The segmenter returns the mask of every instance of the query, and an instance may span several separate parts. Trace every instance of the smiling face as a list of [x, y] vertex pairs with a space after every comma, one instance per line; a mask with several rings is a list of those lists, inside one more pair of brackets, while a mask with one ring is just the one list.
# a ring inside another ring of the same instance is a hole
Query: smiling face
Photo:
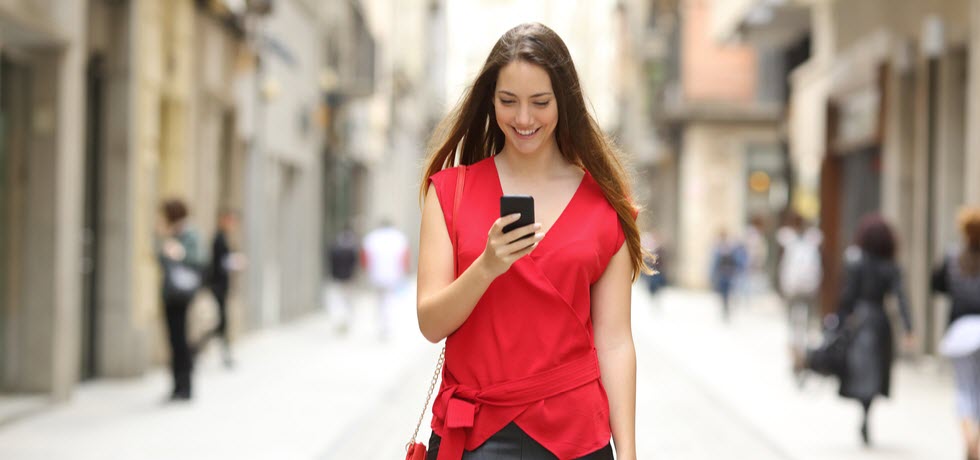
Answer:
[[558, 120], [558, 108], [550, 77], [543, 67], [520, 60], [511, 62], [500, 69], [494, 95], [494, 109], [496, 121], [505, 136], [505, 148], [520, 154], [533, 154], [545, 151], [555, 147], [554, 133]]

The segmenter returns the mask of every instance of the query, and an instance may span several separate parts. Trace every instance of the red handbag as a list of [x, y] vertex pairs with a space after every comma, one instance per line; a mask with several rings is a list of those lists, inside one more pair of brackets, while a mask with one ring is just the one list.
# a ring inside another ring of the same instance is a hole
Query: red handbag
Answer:
[[[425, 460], [427, 452], [426, 446], [422, 443], [417, 441], [417, 435], [426, 411], [431, 400], [432, 394], [437, 383], [445, 361], [445, 345], [440, 354], [428, 391], [425, 403], [410, 441], [406, 445], [406, 460]], [[452, 218], [452, 234], [454, 253], [458, 254], [457, 244], [458, 244], [458, 237], [456, 231], [456, 218], [465, 180], [466, 166], [460, 164], [458, 171]], [[457, 276], [459, 271], [458, 260], [458, 255], [454, 256], [454, 270]]]

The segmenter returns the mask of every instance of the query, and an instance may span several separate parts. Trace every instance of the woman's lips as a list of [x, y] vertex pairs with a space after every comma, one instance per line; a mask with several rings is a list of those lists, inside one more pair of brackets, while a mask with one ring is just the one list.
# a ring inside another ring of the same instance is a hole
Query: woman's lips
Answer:
[[540, 129], [540, 127], [532, 130], [518, 130], [517, 128], [513, 128], [518, 137], [522, 139], [529, 139], [533, 137]]

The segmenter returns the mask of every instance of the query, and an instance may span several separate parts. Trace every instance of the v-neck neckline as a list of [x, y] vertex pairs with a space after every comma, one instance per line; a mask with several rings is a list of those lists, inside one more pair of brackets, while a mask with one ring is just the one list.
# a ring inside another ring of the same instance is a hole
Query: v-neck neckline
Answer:
[[[547, 230], [544, 237], [539, 245], [548, 239], [549, 235], [557, 228], [570, 207], [574, 204], [576, 199], [584, 187], [589, 175], [588, 170], [581, 168], [584, 173], [576, 189], [555, 220]], [[496, 163], [496, 155], [489, 157], [495, 177], [497, 189], [499, 196], [503, 196], [504, 194], [499, 172]]]

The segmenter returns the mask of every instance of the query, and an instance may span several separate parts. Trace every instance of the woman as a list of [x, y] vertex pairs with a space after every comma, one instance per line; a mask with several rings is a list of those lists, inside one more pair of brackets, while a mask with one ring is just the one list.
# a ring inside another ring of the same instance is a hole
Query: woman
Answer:
[[857, 400], [862, 404], [863, 412], [860, 434], [864, 445], [870, 445], [868, 421], [873, 398], [879, 395], [888, 397], [893, 356], [892, 329], [884, 304], [885, 294], [893, 294], [897, 297], [900, 314], [906, 333], [906, 345], [910, 347], [914, 342], [908, 304], [903, 287], [901, 271], [894, 259], [896, 243], [894, 235], [888, 224], [879, 215], [867, 215], [861, 220], [856, 237], [857, 250], [848, 249], [846, 270], [838, 312], [839, 323], [854, 328], [847, 354], [845, 370], [841, 376], [840, 396]]
[[187, 312], [196, 292], [201, 285], [201, 275], [202, 263], [198, 235], [185, 224], [188, 213], [187, 207], [181, 200], [169, 199], [161, 205], [161, 222], [158, 231], [158, 246], [157, 255], [163, 272], [162, 293], [171, 357], [171, 367], [173, 379], [173, 390], [169, 399], [178, 401], [191, 399], [191, 377], [193, 354], [187, 340]]
[[[647, 270], [625, 172], [613, 148], [587, 110], [578, 77], [565, 44], [556, 33], [541, 24], [524, 24], [507, 31], [497, 42], [469, 92], [436, 132], [423, 178], [423, 198], [418, 287], [418, 322], [423, 335], [433, 343], [447, 338], [442, 386], [434, 403], [429, 459], [573, 459], [612, 459], [611, 435], [620, 460], [635, 460], [635, 354], [630, 325], [630, 284], [641, 271]], [[499, 198], [506, 194], [533, 195], [536, 223], [504, 233], [503, 227], [518, 220], [518, 215], [499, 216]], [[463, 171], [451, 167], [457, 154]]]
[[960, 418], [963, 437], [969, 460], [980, 460], [980, 208], [965, 208], [959, 215], [960, 231], [964, 238], [964, 246], [948, 255], [932, 276], [932, 287], [936, 291], [948, 294], [951, 300], [947, 332], [941, 344], [941, 352], [953, 360], [957, 398], [957, 412]]
[[741, 273], [744, 266], [744, 250], [738, 243], [730, 239], [726, 230], [722, 229], [718, 233], [712, 252], [710, 274], [712, 287], [719, 296], [722, 303], [722, 318], [726, 323], [730, 321], [730, 310], [731, 294], [737, 278]]

